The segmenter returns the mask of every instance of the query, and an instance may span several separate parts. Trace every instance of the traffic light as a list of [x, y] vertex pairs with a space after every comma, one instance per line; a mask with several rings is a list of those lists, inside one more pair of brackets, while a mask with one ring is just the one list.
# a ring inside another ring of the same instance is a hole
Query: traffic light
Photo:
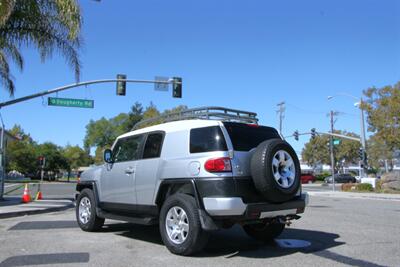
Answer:
[[299, 134], [298, 130], [296, 130], [293, 135], [296, 141], [300, 140], [299, 139]]
[[[116, 94], [118, 95], [125, 96], [126, 94], [126, 81], [117, 81], [116, 90]], [[127, 79], [127, 75], [123, 74], [117, 74], [117, 79], [121, 79], [125, 80]]]
[[363, 148], [359, 148], [359, 156], [360, 160], [363, 160], [364, 156], [363, 158], [364, 151]]
[[182, 98], [182, 78], [178, 77], [173, 77], [173, 95], [171, 95], [175, 98]]
[[38, 161], [38, 163], [40, 167], [44, 167], [45, 163], [45, 157], [43, 156], [39, 156]]
[[311, 138], [314, 139], [316, 135], [316, 130], [317, 129], [313, 128], [311, 130]]

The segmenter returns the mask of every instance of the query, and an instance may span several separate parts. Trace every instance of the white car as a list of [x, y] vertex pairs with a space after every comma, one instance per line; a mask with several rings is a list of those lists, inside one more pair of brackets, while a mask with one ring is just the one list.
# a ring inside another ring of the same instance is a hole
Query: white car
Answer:
[[143, 122], [141, 126], [157, 121], [157, 125], [131, 131], [118, 137], [112, 147], [104, 152], [104, 164], [83, 172], [80, 181], [77, 185], [77, 196], [76, 215], [79, 226], [86, 231], [99, 231], [107, 218], [149, 225], [158, 223], [163, 242], [172, 253], [183, 255], [189, 255], [201, 250], [206, 244], [210, 231], [233, 225], [238, 222], [250, 236], [263, 241], [271, 240], [279, 235], [290, 220], [299, 218], [298, 214], [303, 213], [308, 200], [307, 195], [301, 193], [299, 161], [292, 147], [282, 139], [274, 128], [259, 125], [255, 113], [217, 107], [208, 107], [188, 110]]

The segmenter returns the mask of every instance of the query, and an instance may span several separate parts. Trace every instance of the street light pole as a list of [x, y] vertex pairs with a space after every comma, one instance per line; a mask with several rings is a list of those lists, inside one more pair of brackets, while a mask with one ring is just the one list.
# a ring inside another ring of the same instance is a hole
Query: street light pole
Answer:
[[[333, 191], [335, 191], [335, 179], [334, 174], [335, 176], [334, 164], [335, 166], [334, 159], [334, 153], [333, 148], [334, 150], [333, 141], [333, 137], [334, 136], [330, 135], [330, 151], [331, 167], [332, 183], [333, 187]], [[335, 132], [334, 131], [334, 111], [331, 111], [330, 114], [330, 119], [331, 133]]]
[[366, 160], [365, 156], [366, 148], [366, 142], [365, 123], [363, 107], [363, 101], [362, 97], [359, 98], [350, 94], [344, 93], [339, 93], [333, 96], [328, 96], [328, 100], [329, 100], [339, 95], [349, 97], [354, 99], [360, 102], [355, 103], [355, 106], [358, 106], [360, 110], [360, 141], [363, 152], [362, 158], [363, 168], [360, 169], [361, 174], [362, 173], [361, 177], [363, 176], [365, 167], [366, 167]]
[[362, 158], [363, 168], [361, 168], [362, 172], [362, 178], [364, 175], [364, 171], [366, 163], [366, 157], [365, 159], [366, 153], [366, 144], [365, 127], [364, 112], [362, 107], [363, 101], [363, 100], [364, 99], [360, 98], [359, 108], [360, 110], [361, 128], [361, 143], [363, 150]]

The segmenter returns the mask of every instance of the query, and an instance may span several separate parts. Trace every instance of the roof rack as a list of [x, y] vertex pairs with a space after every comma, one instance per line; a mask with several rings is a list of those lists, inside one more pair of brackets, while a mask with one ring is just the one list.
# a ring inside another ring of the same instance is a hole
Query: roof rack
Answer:
[[207, 106], [205, 107], [195, 108], [191, 109], [187, 109], [177, 112], [162, 115], [157, 117], [144, 120], [135, 124], [132, 130], [138, 129], [142, 126], [156, 122], [161, 124], [167, 122], [192, 119], [217, 120], [236, 122], [258, 124], [257, 113], [215, 106]]

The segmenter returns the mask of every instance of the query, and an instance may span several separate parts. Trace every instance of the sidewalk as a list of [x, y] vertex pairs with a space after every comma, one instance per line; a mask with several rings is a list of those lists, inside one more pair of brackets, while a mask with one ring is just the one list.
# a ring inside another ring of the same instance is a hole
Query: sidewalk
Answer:
[[330, 191], [310, 191], [307, 193], [311, 196], [333, 197], [340, 198], [349, 198], [364, 199], [381, 200], [400, 201], [400, 194], [396, 194], [376, 193], [366, 193], [350, 192], [334, 191], [336, 192]]
[[0, 200], [0, 219], [7, 218], [29, 215], [46, 213], [60, 211], [68, 209], [74, 207], [74, 203], [72, 200], [64, 199], [47, 199], [35, 201], [28, 203], [21, 203], [21, 197], [8, 196], [4, 196], [3, 200]]

